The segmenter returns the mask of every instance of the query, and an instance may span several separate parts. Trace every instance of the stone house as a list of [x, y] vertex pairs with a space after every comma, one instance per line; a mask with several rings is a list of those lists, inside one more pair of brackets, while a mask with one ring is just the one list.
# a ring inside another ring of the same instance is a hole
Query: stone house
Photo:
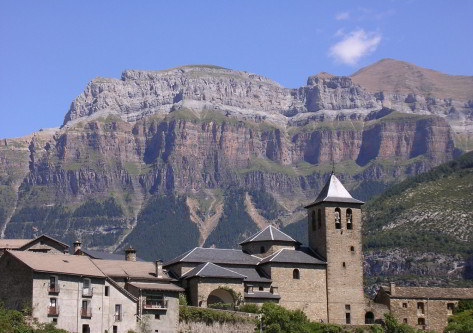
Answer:
[[452, 315], [455, 308], [460, 300], [473, 300], [473, 288], [446, 288], [424, 287], [400, 287], [395, 285], [395, 283], [390, 283], [389, 287], [381, 287], [375, 297], [374, 302], [380, 304], [384, 304], [395, 317], [398, 321], [420, 329], [438, 332], [442, 332], [448, 323], [448, 317]]
[[32, 316], [42, 322], [54, 322], [60, 328], [77, 333], [104, 332], [115, 333], [138, 329], [144, 325], [153, 332], [176, 332], [178, 322], [178, 293], [184, 290], [171, 282], [173, 281], [163, 269], [161, 263], [92, 259], [87, 256], [78, 256], [17, 251], [7, 250], [0, 259], [0, 299], [8, 308], [21, 309], [31, 306]]
[[7, 250], [26, 251], [46, 253], [63, 254], [69, 252], [69, 246], [47, 235], [42, 235], [38, 237], [33, 239], [0, 239], [0, 257]]

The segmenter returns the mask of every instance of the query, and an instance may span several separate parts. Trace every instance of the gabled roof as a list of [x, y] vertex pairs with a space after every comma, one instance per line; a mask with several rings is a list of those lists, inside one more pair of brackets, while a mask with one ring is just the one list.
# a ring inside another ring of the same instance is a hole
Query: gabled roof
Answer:
[[391, 295], [390, 287], [382, 287], [387, 294], [388, 294], [390, 298], [398, 298], [421, 299], [453, 299], [451, 300], [460, 299], [473, 299], [473, 288], [451, 288], [429, 287], [402, 287], [394, 286], [394, 295]]
[[74, 256], [63, 254], [54, 254], [38, 253], [27, 251], [8, 251], [6, 252], [19, 260], [29, 267], [34, 271], [64, 274], [76, 275], [96, 277], [105, 277], [104, 273], [98, 268], [94, 264], [88, 257], [80, 256]]
[[[74, 255], [82, 255], [80, 254], [86, 255], [92, 258], [93, 259], [114, 260], [125, 260], [125, 255], [123, 254], [111, 254], [113, 253], [99, 251], [84, 249], [81, 248], [74, 253]], [[143, 261], [143, 260], [137, 257], [137, 261]]]
[[[157, 279], [156, 274], [156, 268], [155, 263], [151, 262], [138, 262], [122, 260], [110, 260], [94, 259], [90, 259], [102, 272], [108, 276], [113, 277], [123, 277], [141, 279]], [[163, 277], [158, 280], [172, 280], [164, 270]], [[89, 258], [84, 256], [70, 256], [72, 257], [76, 257]]]
[[194, 277], [209, 277], [220, 278], [239, 279], [243, 279], [247, 277], [234, 271], [233, 270], [216, 265], [210, 262], [207, 262], [196, 267], [182, 276], [182, 278], [187, 279]]
[[0, 239], [0, 249], [17, 249], [24, 246], [26, 244], [31, 242], [33, 240], [31, 239]]
[[260, 265], [271, 263], [284, 263], [305, 264], [309, 264], [324, 265], [327, 263], [321, 259], [317, 257], [317, 255], [308, 248], [300, 248], [296, 250], [284, 248], [280, 250], [269, 256], [264, 258], [259, 264]]
[[294, 243], [301, 244], [288, 235], [271, 225], [269, 225], [264, 229], [253, 235], [244, 241], [239, 244], [242, 245], [252, 242], [273, 241], [278, 241]]
[[347, 203], [364, 204], [364, 202], [353, 198], [340, 181], [332, 172], [327, 182], [318, 196], [315, 201], [311, 204], [306, 206], [305, 208], [308, 208], [312, 206], [321, 202], [336, 202]]
[[50, 236], [44, 234], [32, 240], [31, 240], [25, 244], [20, 248], [20, 250], [24, 250], [25, 249], [29, 246], [41, 239], [43, 239], [45, 238], [50, 240], [56, 243], [61, 246], [65, 249], [68, 249], [69, 247], [68, 245], [62, 242], [57, 240]]
[[223, 264], [246, 265], [254, 265], [258, 264], [261, 259], [258, 258], [245, 253], [241, 250], [233, 249], [228, 249], [206, 248], [197, 247], [163, 264], [163, 266], [169, 266], [180, 262], [195, 263], [202, 263], [211, 262], [215, 264]]

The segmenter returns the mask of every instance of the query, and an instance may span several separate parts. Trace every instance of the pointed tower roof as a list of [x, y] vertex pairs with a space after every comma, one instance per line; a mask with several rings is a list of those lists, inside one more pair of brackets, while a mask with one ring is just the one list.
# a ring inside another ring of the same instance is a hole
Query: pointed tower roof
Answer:
[[347, 203], [364, 204], [364, 202], [353, 198], [340, 181], [332, 172], [327, 182], [320, 193], [315, 201], [309, 205], [304, 208], [308, 208], [321, 202], [338, 202]]
[[252, 242], [271, 241], [276, 241], [289, 242], [299, 244], [301, 244], [288, 235], [271, 225], [269, 226], [255, 234], [250, 237], [244, 241], [239, 244], [242, 245]]

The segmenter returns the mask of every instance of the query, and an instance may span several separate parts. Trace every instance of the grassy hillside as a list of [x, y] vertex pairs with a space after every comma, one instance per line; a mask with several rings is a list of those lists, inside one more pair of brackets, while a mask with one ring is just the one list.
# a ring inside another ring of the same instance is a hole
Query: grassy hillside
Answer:
[[375, 249], [401, 247], [413, 250], [469, 254], [473, 252], [473, 151], [461, 156], [455, 160], [441, 165], [427, 172], [411, 178], [391, 187], [387, 191], [364, 206], [364, 243], [366, 249]]

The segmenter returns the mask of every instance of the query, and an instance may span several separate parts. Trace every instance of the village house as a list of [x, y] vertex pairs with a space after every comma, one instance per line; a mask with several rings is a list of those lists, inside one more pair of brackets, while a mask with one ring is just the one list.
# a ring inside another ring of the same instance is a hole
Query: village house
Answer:
[[48, 253], [61, 254], [68, 253], [69, 249], [69, 246], [49, 236], [45, 235], [42, 235], [33, 239], [0, 239], [0, 257], [7, 250], [28, 251], [42, 253]]

